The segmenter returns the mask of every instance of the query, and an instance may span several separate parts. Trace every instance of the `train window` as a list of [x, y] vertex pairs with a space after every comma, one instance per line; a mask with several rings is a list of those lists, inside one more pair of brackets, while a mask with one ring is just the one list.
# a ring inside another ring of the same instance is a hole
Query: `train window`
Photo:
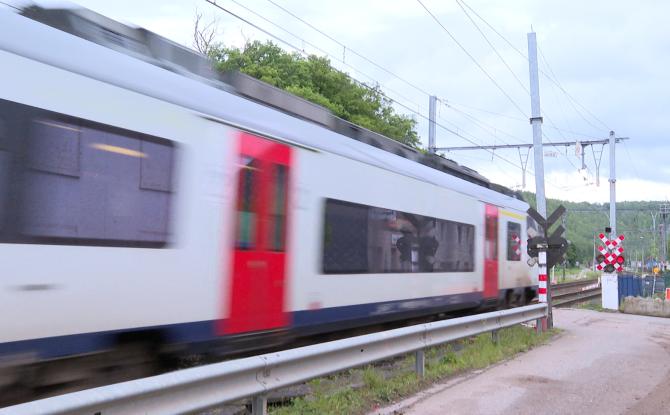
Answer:
[[237, 249], [253, 249], [255, 245], [255, 237], [257, 217], [256, 206], [256, 194], [257, 178], [259, 170], [259, 161], [251, 157], [246, 156], [242, 156], [241, 161], [241, 167], [239, 172], [238, 181], [237, 223], [236, 242]]
[[273, 198], [273, 206], [270, 213], [271, 219], [271, 224], [272, 228], [268, 234], [269, 238], [268, 244], [269, 250], [276, 251], [284, 251], [285, 237], [286, 211], [286, 199], [287, 189], [288, 169], [285, 165], [274, 164], [274, 175], [275, 187], [274, 185], [275, 194]]
[[46, 119], [35, 119], [32, 123], [28, 137], [27, 162], [29, 168], [46, 173], [51, 173], [55, 175], [71, 176], [80, 179], [80, 150], [81, 128], [75, 124]]
[[3, 116], [0, 116], [0, 232], [2, 231], [4, 223], [5, 204], [7, 200], [6, 196], [8, 191], [9, 178], [10, 156], [8, 143], [9, 141], [8, 125]]
[[521, 241], [520, 237], [521, 233], [521, 224], [513, 222], [507, 222], [507, 261], [521, 261]]
[[7, 146], [6, 142], [8, 141], [8, 129], [4, 117], [0, 116], [0, 151], [5, 150], [7, 150]]
[[366, 273], [368, 269], [367, 253], [368, 235], [367, 227], [368, 217], [368, 208], [365, 206], [328, 199], [326, 203], [324, 236], [323, 269], [325, 274]]
[[442, 272], [470, 272], [474, 271], [474, 247], [475, 229], [473, 225], [443, 220], [438, 220], [435, 231], [438, 243], [436, 251], [435, 262], [433, 267], [435, 271]]
[[467, 224], [398, 211], [327, 199], [326, 204], [324, 238], [323, 269], [325, 274], [350, 273], [401, 273], [434, 272], [470, 272], [474, 270], [474, 226]]
[[4, 228], [0, 238], [5, 242], [159, 248], [167, 245], [169, 233], [168, 225], [172, 185], [174, 146], [170, 141], [105, 125], [12, 103], [20, 115], [16, 124], [17, 132], [24, 131], [25, 139], [14, 144], [15, 153], [22, 154], [11, 168], [16, 181], [12, 186], [12, 214], [4, 216]]

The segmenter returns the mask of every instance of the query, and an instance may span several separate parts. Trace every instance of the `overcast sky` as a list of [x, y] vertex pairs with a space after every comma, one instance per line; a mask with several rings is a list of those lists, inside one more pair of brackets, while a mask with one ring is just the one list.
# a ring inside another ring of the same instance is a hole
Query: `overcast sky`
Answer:
[[[540, 87], [544, 140], [553, 142], [604, 139], [613, 129], [618, 137], [631, 137], [627, 142], [617, 145], [617, 200], [666, 200], [670, 199], [669, 167], [670, 146], [666, 139], [667, 105], [670, 100], [670, 34], [666, 17], [670, 15], [670, 3], [650, 0], [637, 2], [568, 0], [551, 2], [524, 0], [497, 1], [467, 0], [462, 5], [495, 48], [491, 47], [455, 0], [422, 0], [425, 5], [478, 63], [474, 62], [416, 0], [324, 0], [318, 1], [272, 0], [346, 46], [347, 50], [292, 17], [267, 0], [218, 0], [218, 4], [248, 19], [281, 38], [310, 53], [325, 54], [309, 45], [314, 44], [331, 56], [334, 65], [366, 83], [379, 83], [390, 97], [422, 115], [417, 115], [399, 106], [398, 110], [415, 116], [425, 146], [428, 140], [427, 114], [428, 96], [421, 89], [439, 97], [437, 143], [441, 147], [480, 144], [532, 143], [528, 83], [527, 34], [532, 28], [537, 34], [540, 56]], [[202, 0], [80, 0], [76, 3], [115, 19], [141, 26], [191, 47], [194, 16], [199, 9], [205, 20], [219, 19], [220, 40], [227, 45], [242, 46], [246, 40], [264, 40], [269, 37]], [[581, 160], [573, 147], [545, 148], [546, 196], [577, 201], [608, 202], [609, 151], [605, 146], [602, 156], [599, 188], [595, 184], [596, 169], [591, 146], [585, 149], [586, 171], [579, 171]], [[519, 189], [522, 177], [518, 150], [512, 150], [451, 152], [445, 155], [480, 172], [492, 180]], [[532, 154], [528, 157], [527, 190], [535, 191]], [[296, 38], [239, 6], [243, 5], [297, 36]], [[351, 49], [403, 79], [399, 79], [353, 54]], [[596, 159], [603, 147], [594, 145]], [[439, 126], [456, 131], [462, 138]], [[40, 4], [55, 4], [45, 0]], [[571, 99], [556, 84], [566, 90]]]

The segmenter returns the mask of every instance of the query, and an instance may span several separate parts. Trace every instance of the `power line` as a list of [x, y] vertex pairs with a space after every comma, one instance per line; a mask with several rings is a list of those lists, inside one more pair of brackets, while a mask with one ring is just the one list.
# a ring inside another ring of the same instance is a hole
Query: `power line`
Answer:
[[18, 11], [22, 11], [23, 10], [19, 7], [3, 1], [0, 1], [0, 5], [1, 4], [14, 9]]
[[[530, 92], [526, 86], [524, 85], [494, 46], [490, 41], [467, 11], [463, 5], [460, 0], [455, 0], [463, 12], [468, 18], [485, 40], [505, 66], [525, 91], [530, 95]], [[566, 155], [562, 153], [559, 153], [566, 157], [570, 164], [577, 170], [579, 170], [572, 160]], [[545, 117], [549, 123], [555, 127], [555, 125], [548, 115], [545, 109]], [[560, 130], [557, 129], [559, 133], [565, 140], [565, 137]], [[550, 144], [551, 140], [545, 135]]]
[[526, 114], [521, 108], [511, 97], [485, 69], [481, 65], [474, 56], [470, 54], [467, 50], [455, 37], [441, 22], [422, 2], [421, 0], [416, 0], [432, 18], [459, 47], [475, 64], [503, 94], [513, 105], [522, 115], [526, 116]]
[[[343, 43], [299, 16], [293, 12], [271, 0], [265, 0], [267, 1], [286, 13], [304, 24], [343, 48], [343, 50], [347, 50], [352, 53], [368, 62], [387, 73], [402, 81], [411, 87], [429, 96], [432, 94], [390, 71], [363, 55], [348, 47]], [[498, 53], [494, 46], [489, 41], [489, 44], [494, 50], [499, 57], [512, 73], [524, 89], [529, 93], [527, 89], [523, 84], [516, 76], [507, 63]], [[484, 123], [482, 121], [478, 121], [475, 117], [465, 114], [468, 117], [476, 122]], [[464, 12], [470, 19], [477, 29], [479, 29], [475, 22], [470, 17], [464, 9]], [[485, 34], [480, 29], [480, 32], [488, 42]], [[519, 139], [509, 134], [505, 134], [513, 138]], [[422, 107], [414, 102], [420, 109]], [[236, 3], [238, 3], [234, 0], [230, 0]]]
[[[528, 59], [527, 55], [519, 49], [513, 44], [484, 18], [480, 15], [463, 0], [458, 0], [461, 2], [478, 18], [483, 22], [497, 35], [505, 42], [522, 57], [527, 61]], [[570, 100], [579, 106], [598, 122], [608, 130], [611, 130], [607, 125], [590, 111], [583, 105], [568, 93], [566, 89], [559, 83], [557, 79], [555, 80], [545, 72], [540, 69], [540, 72], [559, 88], [568, 98]]]
[[[552, 96], [557, 104], [564, 119], [569, 128], [572, 129], [572, 126], [564, 108], [562, 100], [561, 100], [557, 89], [553, 83], [550, 83], [551, 88]], [[553, 78], [557, 79], [557, 78], [551, 67], [543, 54], [542, 49], [538, 47], [542, 60], [547, 68], [550, 74]], [[577, 110], [576, 109], [573, 105], [573, 109]]]
[[[639, 179], [638, 180], [642, 181], [642, 179], [638, 172], [638, 171], [636, 167], [636, 163], [635, 161], [632, 165], [635, 176]], [[629, 151], [625, 142], [624, 143], [624, 148], [628, 156], [629, 160], [633, 161], [635, 160], [631, 155]]]
[[378, 68], [379, 69], [401, 81], [407, 85], [424, 94], [429, 97], [431, 94], [422, 88], [400, 76], [381, 65], [368, 58], [364, 55], [347, 46], [341, 42], [292, 12], [284, 7], [271, 0], [265, 0], [267, 1], [291, 16], [343, 48], [343, 51], [347, 51], [355, 55]]
[[500, 139], [495, 133], [499, 132], [504, 135], [513, 139], [518, 140], [522, 142], [523, 140], [515, 136], [489, 124], [471, 115], [466, 112], [452, 106], [447, 103], [442, 103], [443, 106], [462, 115], [485, 131], [493, 131], [493, 133], [488, 132], [496, 139]]
[[[340, 41], [299, 16], [295, 13], [272, 0], [265, 0], [267, 1], [287, 14], [299, 21], [343, 48], [343, 51], [348, 51], [392, 76], [425, 95], [430, 96], [430, 93], [413, 83], [380, 65], [358, 52], [350, 48]], [[288, 31], [282, 27], [244, 6], [235, 0], [230, 0], [268, 22], [302, 41], [334, 59], [344, 64], [376, 82], [379, 82], [370, 76], [346, 63], [344, 59], [340, 59], [326, 52], [322, 49]], [[516, 75], [504, 59], [498, 52], [483, 32], [477, 25], [460, 3], [459, 5], [466, 15], [512, 74], [520, 85], [528, 92], [528, 90], [520, 79]], [[571, 130], [563, 130], [552, 124], [551, 128], [557, 131], [565, 131], [571, 134], [579, 135], [591, 138], [595, 137], [581, 133], [577, 133]], [[406, 101], [416, 105], [420, 110], [423, 106], [407, 98], [395, 91], [389, 90]], [[523, 119], [508, 117], [525, 123], [528, 119]], [[502, 113], [497, 115], [505, 116]], [[469, 117], [477, 119], [470, 115]], [[511, 136], [509, 133], [505, 135]]]
[[[528, 123], [528, 119], [512, 116], [493, 111], [456, 102], [442, 98], [440, 98], [440, 101], [449, 104], [447, 105], [453, 109], [456, 109], [452, 107], [456, 106], [492, 115], [499, 117], [505, 118], [526, 124]], [[548, 126], [546, 127], [555, 130], [559, 130], [571, 134], [588, 138], [597, 139], [602, 138], [587, 133], [575, 131], [569, 129], [561, 128], [554, 126]]]
[[[502, 56], [495, 47], [490, 41], [467, 11], [463, 5], [460, 0], [455, 0], [463, 12], [492, 49], [504, 65], [509, 71], [523, 89], [530, 95], [530, 91], [528, 89], [518, 77]], [[564, 155], [569, 162], [574, 168], [578, 170], [576, 166], [571, 159], [562, 153], [560, 154]], [[548, 122], [556, 128], [554, 123], [547, 117]], [[565, 140], [565, 136], [557, 129], [561, 135]], [[552, 140], [546, 139], [551, 143]]]
[[[541, 48], [538, 48], [541, 56], [550, 73], [553, 76], [545, 75], [553, 84], [562, 89], [562, 87], [555, 75], [543, 53]], [[576, 106], [568, 96], [566, 91], [564, 89], [563, 91], [568, 99], [568, 103], [572, 106], [575, 111], [584, 121], [595, 129], [600, 131], [600, 128], [593, 123], [584, 116], [582, 112]], [[604, 127], [607, 128], [607, 126]]]
[[[223, 11], [240, 20], [262, 32], [276, 40], [288, 46], [306, 56], [306, 52], [297, 46], [277, 36], [248, 20], [217, 4], [216, 0], [205, 0], [210, 4]], [[387, 96], [384, 96], [390, 101], [412, 113], [417, 115], [425, 120], [429, 120], [429, 118], [415, 110], [404, 104]], [[447, 127], [440, 123], [436, 123], [436, 125], [448, 132], [473, 144], [478, 145], [478, 143], [468, 138], [454, 130]], [[517, 168], [522, 169], [522, 168], [511, 161], [492, 152], [491, 153], [496, 157]], [[361, 86], [375, 92], [380, 92], [365, 84], [356, 82]]]
[[[347, 67], [376, 83], [381, 84], [375, 78], [340, 59], [340, 58], [329, 53], [310, 42], [306, 40], [266, 18], [258, 13], [241, 4], [235, 0], [229, 0], [251, 13], [281, 30], [298, 40], [312, 47], [330, 58], [340, 62]], [[275, 35], [246, 19], [223, 7], [214, 0], [205, 0], [210, 4], [253, 27], [280, 42], [292, 48], [304, 56], [310, 56], [305, 50]], [[420, 107], [420, 105], [392, 89], [385, 86], [384, 88], [396, 95], [405, 101]], [[390, 99], [386, 94], [373, 88], [350, 77], [348, 77], [359, 85], [364, 87], [374, 92], [381, 92], [385, 97]], [[394, 100], [390, 100], [397, 104], [400, 101]], [[413, 109], [412, 113], [417, 113]]]
[[525, 90], [528, 95], [530, 95], [530, 91], [522, 81], [518, 78], [516, 74], [498, 51], [496, 47], [493, 45], [485, 34], [466, 10], [460, 0], [456, 0], [456, 2], [466, 16], [481, 35], [497, 56], [512, 75], [520, 86]]
[[[303, 49], [288, 41], [276, 35], [231, 11], [216, 3], [216, 0], [206, 0], [207, 2], [225, 12], [278, 41], [288, 46], [303, 55], [308, 55]], [[430, 121], [428, 117], [397, 100], [390, 98], [382, 92], [365, 84], [352, 79], [352, 80], [362, 87], [381, 94], [392, 103], [401, 107], [425, 120]], [[457, 131], [450, 128], [440, 123], [436, 123], [437, 126], [450, 133], [472, 144], [478, 145], [480, 144]], [[489, 151], [493, 157], [496, 157], [501, 160], [514, 167], [523, 171], [523, 167], [518, 165], [506, 158], [499, 155], [493, 151]], [[281, 28], [285, 32], [298, 39], [332, 57], [332, 55], [325, 52], [321, 49], [315, 46], [301, 38], [293, 34], [285, 29]], [[366, 76], [374, 81], [375, 79], [350, 65], [343, 62], [343, 63], [358, 72]], [[551, 186], [561, 190], [560, 186], [548, 181]], [[251, 12], [262, 18], [270, 23], [275, 24], [252, 11]], [[409, 100], [413, 105], [421, 106]], [[343, 75], [347, 76], [351, 79], [345, 72]], [[336, 56], [334, 59], [339, 61]]]

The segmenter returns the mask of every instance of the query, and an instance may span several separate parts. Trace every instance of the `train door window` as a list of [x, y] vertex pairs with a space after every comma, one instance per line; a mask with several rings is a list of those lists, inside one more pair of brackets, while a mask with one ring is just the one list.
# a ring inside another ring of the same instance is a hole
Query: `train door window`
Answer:
[[238, 180], [237, 201], [237, 220], [236, 247], [239, 249], [254, 249], [257, 221], [257, 193], [258, 179], [260, 164], [258, 160], [254, 158], [246, 156], [242, 156]]
[[[10, 106], [20, 115], [15, 118], [16, 131], [24, 131], [25, 137], [12, 145], [9, 153], [20, 155], [10, 167], [14, 180], [11, 187], [11, 207], [0, 207], [12, 210], [12, 221], [6, 220], [1, 238], [4, 242], [78, 245], [161, 248], [167, 244], [169, 233], [169, 216], [172, 188], [174, 145], [168, 140], [22, 105], [3, 101], [1, 107]], [[8, 163], [2, 161], [4, 157], [0, 148], [0, 170]]]
[[272, 209], [270, 213], [271, 219], [271, 227], [269, 234], [268, 248], [272, 251], [285, 251], [286, 218], [286, 214], [288, 174], [288, 167], [278, 164], [273, 164], [273, 173], [274, 186], [272, 186], [274, 193], [272, 200]]
[[498, 220], [497, 216], [491, 215], [486, 215], [485, 226], [485, 258], [488, 260], [498, 260]]
[[514, 222], [507, 222], [507, 261], [521, 261], [521, 241], [520, 237], [521, 231], [521, 224]]

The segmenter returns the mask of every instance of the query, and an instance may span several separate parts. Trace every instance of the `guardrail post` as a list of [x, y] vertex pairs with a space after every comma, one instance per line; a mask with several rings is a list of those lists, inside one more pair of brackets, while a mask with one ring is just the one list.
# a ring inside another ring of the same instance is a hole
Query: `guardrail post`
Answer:
[[415, 368], [417, 376], [419, 379], [423, 379], [425, 376], [425, 353], [423, 349], [422, 349], [415, 351]]
[[495, 345], [498, 345], [499, 343], [499, 330], [494, 330], [491, 332], [492, 336], [492, 340]]
[[543, 319], [541, 318], [540, 318], [536, 320], [536, 330], [537, 334], [541, 334], [543, 331], [542, 323]]
[[267, 415], [267, 395], [257, 395], [252, 398], [252, 415]]

